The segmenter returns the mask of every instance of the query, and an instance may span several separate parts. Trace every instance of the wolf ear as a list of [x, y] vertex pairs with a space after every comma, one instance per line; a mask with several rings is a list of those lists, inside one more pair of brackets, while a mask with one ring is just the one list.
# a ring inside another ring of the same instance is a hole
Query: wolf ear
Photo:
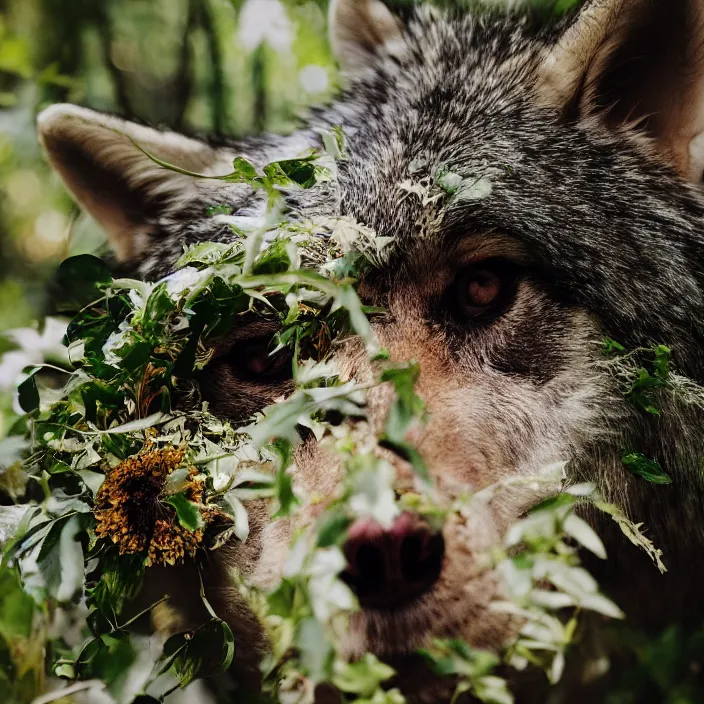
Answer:
[[358, 73], [367, 68], [376, 56], [383, 51], [390, 54], [398, 54], [403, 51], [404, 43], [401, 22], [381, 0], [332, 0], [329, 12], [330, 42], [344, 72], [350, 74]]
[[543, 63], [539, 88], [541, 98], [564, 112], [576, 111], [579, 118], [596, 117], [609, 127], [630, 126], [652, 138], [661, 155], [688, 180], [700, 183], [704, 169], [704, 0], [590, 0], [547, 55]]
[[226, 173], [228, 165], [225, 155], [200, 142], [175, 133], [160, 131], [72, 105], [54, 105], [43, 111], [37, 120], [40, 141], [50, 161], [80, 205], [103, 227], [119, 260], [127, 261], [136, 259], [145, 248], [160, 216], [177, 210], [199, 194], [199, 180], [180, 174], [158, 165], [135, 145], [164, 161], [190, 171], [201, 173], [209, 171], [221, 161]]

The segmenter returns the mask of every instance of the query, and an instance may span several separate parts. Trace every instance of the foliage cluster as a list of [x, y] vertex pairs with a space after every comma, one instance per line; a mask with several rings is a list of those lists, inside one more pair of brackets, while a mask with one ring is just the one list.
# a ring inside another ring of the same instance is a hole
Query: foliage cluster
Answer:
[[[18, 387], [18, 400], [25, 413], [2, 446], [4, 475], [13, 475], [15, 503], [0, 510], [6, 528], [1, 573], [7, 588], [0, 599], [0, 649], [6, 666], [1, 684], [4, 701], [26, 702], [63, 679], [71, 684], [54, 696], [99, 688], [110, 702], [161, 702], [172, 690], [229, 667], [237, 647], [228, 625], [216, 615], [200, 589], [211, 618], [195, 631], [175, 635], [160, 644], [160, 655], [147, 660], [131, 627], [145, 612], [130, 615], [130, 604], [138, 595], [151, 564], [179, 565], [248, 535], [247, 501], [267, 499], [273, 518], [295, 516], [303, 501], [317, 498], [297, 496], [291, 474], [292, 455], [304, 427], [341, 458], [345, 476], [334, 496], [326, 497], [316, 525], [296, 534], [279, 585], [265, 592], [242, 580], [240, 588], [263, 627], [271, 647], [261, 664], [265, 690], [273, 700], [310, 702], [317, 683], [332, 683], [345, 701], [402, 703], [401, 692], [383, 687], [394, 671], [370, 654], [350, 664], [340, 654], [340, 644], [357, 601], [339, 577], [346, 564], [341, 549], [348, 525], [357, 517], [370, 517], [387, 526], [401, 510], [416, 512], [438, 527], [445, 521], [462, 521], [504, 486], [492, 486], [474, 495], [468, 486], [457, 497], [438, 494], [408, 433], [425, 421], [424, 405], [413, 389], [419, 371], [414, 363], [395, 364], [377, 343], [369, 319], [380, 312], [363, 307], [354, 289], [355, 280], [390, 244], [346, 218], [316, 223], [284, 208], [283, 192], [331, 185], [344, 144], [339, 132], [324, 136], [329, 151], [271, 164], [260, 171], [240, 157], [225, 180], [248, 183], [266, 193], [269, 210], [260, 227], [244, 235], [232, 218], [234, 243], [202, 243], [185, 251], [174, 273], [155, 283], [112, 278], [102, 261], [85, 255], [65, 261], [58, 277], [67, 284], [64, 305], [81, 308], [66, 330], [69, 369], [37, 364]], [[504, 577], [510, 601], [495, 606], [524, 622], [519, 635], [500, 657], [456, 641], [429, 642], [423, 653], [437, 673], [454, 679], [458, 694], [469, 690], [482, 701], [504, 704], [513, 700], [505, 680], [493, 672], [500, 664], [543, 667], [552, 681], [559, 681], [579, 613], [587, 609], [617, 619], [621, 613], [578, 562], [577, 545], [605, 559], [602, 542], [574, 510], [583, 501], [601, 507], [630, 529], [631, 539], [644, 544], [638, 532], [617, 509], [601, 504], [589, 486], [563, 486], [564, 491], [511, 528], [503, 548], [486, 558]], [[256, 316], [278, 321], [275, 352], [282, 347], [290, 348], [296, 391], [240, 428], [213, 416], [197, 398], [197, 376], [210, 360], [214, 341]], [[331, 343], [350, 333], [362, 338], [377, 378], [368, 384], [341, 381], [330, 356]], [[365, 416], [365, 395], [377, 384], [393, 384], [396, 394], [384, 426], [373, 445], [353, 429]], [[394, 452], [412, 464], [416, 480], [404, 487], [376, 446]], [[561, 465], [521, 481], [561, 487], [564, 473]], [[58, 624], [76, 624], [70, 636]]]
[[[61, 267], [64, 311], [80, 310], [67, 331], [68, 354], [50, 345], [50, 325], [32, 340], [49, 352], [49, 362], [30, 369], [17, 398], [24, 412], [0, 447], [0, 543], [0, 701], [87, 701], [154, 703], [178, 687], [193, 693], [198, 679], [226, 669], [240, 645], [215, 613], [198, 629], [165, 640], [138, 632], [134, 626], [164, 605], [159, 601], [135, 612], [144, 577], [151, 563], [199, 562], [227, 541], [248, 539], [247, 502], [258, 497], [269, 502], [272, 516], [295, 516], [304, 497], [295, 493], [289, 465], [304, 426], [342, 458], [346, 477], [312, 529], [297, 535], [282, 581], [269, 593], [242, 582], [241, 588], [267, 632], [272, 647], [261, 665], [268, 698], [288, 702], [309, 701], [316, 682], [332, 683], [348, 701], [400, 704], [402, 695], [388, 685], [394, 671], [369, 654], [351, 664], [339, 655], [340, 638], [357, 603], [339, 576], [344, 564], [340, 547], [350, 521], [363, 514], [387, 524], [399, 510], [414, 510], [436, 524], [460, 520], [501, 486], [453, 497], [437, 495], [406, 432], [424, 421], [424, 407], [414, 391], [417, 366], [391, 364], [376, 343], [367, 318], [376, 312], [362, 307], [354, 291], [355, 279], [384, 245], [351, 221], [306, 223], [281, 209], [281, 189], [315, 188], [322, 179], [334, 179], [337, 136], [330, 135], [329, 153], [271, 165], [261, 172], [238, 159], [229, 180], [246, 182], [269, 195], [270, 215], [265, 227], [230, 245], [202, 245], [184, 253], [176, 273], [155, 284], [113, 278], [100, 260], [82, 255]], [[40, 26], [52, 29], [53, 41], [36, 41], [47, 56], [34, 56], [23, 34], [0, 22], [0, 100], [7, 109], [3, 124], [32, 124], [31, 104], [66, 98], [105, 108], [133, 111], [162, 122], [220, 129], [289, 126], [299, 98], [284, 94], [283, 61], [261, 44], [247, 53], [226, 35], [234, 30], [229, 1], [192, 0], [165, 14], [190, 18], [183, 28], [185, 51], [179, 81], [166, 77], [164, 42], [127, 40], [145, 46], [158, 83], [176, 91], [170, 98], [132, 80], [119, 27], [139, 3], [94, 3], [95, 13], [81, 0], [61, 3], [21, 1], [16, 7], [42, 6]], [[612, 515], [626, 535], [662, 566], [660, 553], [618, 509], [601, 503], [589, 487], [561, 487], [563, 491], [514, 527], [502, 548], [486, 558], [504, 577], [510, 599], [500, 607], [525, 621], [520, 637], [499, 655], [473, 649], [458, 640], [428, 643], [423, 654], [436, 672], [485, 702], [511, 702], [501, 666], [540, 666], [557, 682], [580, 614], [587, 609], [616, 618], [620, 614], [578, 563], [577, 543], [604, 559], [603, 545], [574, 510], [585, 501]], [[197, 398], [197, 375], [209, 363], [212, 341], [256, 315], [279, 322], [278, 344], [292, 350], [296, 390], [286, 403], [276, 404], [242, 428], [215, 418]], [[673, 629], [655, 641], [630, 634], [627, 643], [639, 663], [613, 695], [613, 701], [635, 701], [650, 686], [672, 701], [698, 701], [687, 663], [701, 661], [701, 637], [681, 638]], [[646, 414], [659, 413], [658, 395], [663, 392], [692, 393], [691, 383], [670, 372], [667, 348], [628, 352], [609, 340], [606, 351], [629, 399]], [[376, 443], [412, 460], [417, 477], [411, 486], [399, 486], [392, 469], [367, 445], [361, 448], [350, 427], [365, 418], [365, 395], [377, 383], [394, 384], [398, 398]], [[352, 332], [363, 337], [378, 374], [369, 386], [341, 382], [328, 356], [332, 341]], [[291, 2], [285, 6], [298, 21], [297, 61], [332, 68], [318, 25], [325, 2]], [[0, 183], [16, 195], [40, 167], [24, 158], [31, 128], [0, 135]], [[71, 212], [67, 198], [56, 194], [42, 174], [41, 193], [0, 215], [18, 241], [28, 241], [41, 207]], [[671, 479], [655, 461], [628, 450], [623, 463], [644, 480], [665, 484]], [[0, 282], [0, 320], [19, 322], [32, 313], [17, 304], [18, 288]], [[569, 0], [534, 0], [535, 6], [559, 15], [575, 3]], [[555, 466], [529, 481], [562, 486], [562, 467]], [[252, 82], [223, 85], [224, 68]], [[222, 107], [246, 102], [249, 109], [225, 116]], [[2, 262], [19, 260], [3, 239]], [[178, 115], [152, 113], [159, 106], [174, 107]], [[245, 2], [231, 3], [240, 15]], [[14, 343], [0, 341], [0, 353]]]

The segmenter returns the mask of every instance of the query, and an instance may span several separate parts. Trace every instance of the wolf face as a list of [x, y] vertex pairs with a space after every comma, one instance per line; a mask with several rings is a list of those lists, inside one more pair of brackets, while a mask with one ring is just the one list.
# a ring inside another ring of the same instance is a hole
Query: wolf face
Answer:
[[[196, 180], [155, 167], [131, 140], [165, 160], [204, 174], [226, 173], [233, 157], [242, 154], [257, 164], [294, 156], [319, 143], [321, 129], [342, 125], [349, 155], [340, 164], [339, 188], [313, 200], [306, 194], [292, 205], [308, 215], [349, 216], [395, 242], [385, 261], [359, 283], [361, 298], [388, 311], [374, 323], [378, 338], [396, 360], [418, 360], [421, 370], [418, 390], [430, 413], [430, 422], [414, 439], [441, 491], [469, 485], [477, 490], [507, 478], [533, 475], [549, 463], [566, 461], [571, 481], [594, 480], [604, 494], [650, 528], [654, 542], [664, 549], [670, 572], [663, 577], [631, 546], [602, 526], [611, 554], [606, 581], [618, 599], [637, 580], [643, 599], [621, 603], [631, 617], [654, 628], [682, 617], [701, 619], [700, 575], [691, 558], [704, 544], [699, 468], [704, 451], [697, 405], [665, 400], [661, 418], [649, 418], [626, 402], [613, 377], [602, 368], [599, 342], [606, 334], [631, 347], [658, 342], [672, 346], [677, 368], [700, 384], [704, 379], [701, 349], [704, 330], [704, 198], [698, 186], [704, 169], [704, 7], [702, 1], [593, 0], [566, 23], [537, 35], [522, 18], [481, 13], [443, 13], [421, 5], [395, 15], [379, 0], [337, 0], [331, 7], [331, 33], [348, 85], [337, 103], [317, 113], [306, 128], [289, 137], [267, 137], [218, 147], [68, 106], [51, 107], [40, 116], [40, 135], [50, 159], [80, 203], [105, 226], [121, 263], [148, 278], [168, 273], [186, 243], [233, 238], [225, 222], [202, 218], [205, 205], [226, 203], [240, 216], [258, 217], [265, 205], [248, 187]], [[464, 525], [447, 524], [440, 541], [411, 522], [380, 538], [375, 526], [358, 526], [351, 538], [349, 579], [365, 606], [353, 623], [348, 646], [351, 655], [367, 650], [401, 658], [430, 636], [462, 636], [475, 645], [498, 648], [516, 626], [487, 608], [499, 594], [499, 582], [481, 558], [542, 492], [500, 491]], [[246, 416], [284, 394], [290, 386], [262, 351], [274, 331], [259, 323], [220, 345], [202, 386], [216, 412], [235, 418]], [[294, 525], [260, 520], [252, 539], [268, 547], [242, 564], [234, 547], [226, 553], [263, 585], [277, 578]], [[311, 441], [298, 448], [295, 479], [303, 496], [331, 492], [340, 477], [336, 463]], [[630, 448], [660, 460], [674, 480], [671, 487], [654, 487], [628, 473], [620, 458]], [[352, 338], [337, 348], [336, 358], [345, 377], [363, 380], [371, 375], [360, 343]], [[381, 388], [370, 398], [370, 431], [383, 422], [392, 392]], [[428, 198], [428, 186], [439, 181], [454, 188], [451, 198]], [[233, 615], [231, 592], [220, 590], [222, 608]], [[393, 458], [398, 475], [410, 472], [401, 460]], [[313, 520], [313, 506], [296, 520]], [[657, 610], [647, 597], [657, 594]]]

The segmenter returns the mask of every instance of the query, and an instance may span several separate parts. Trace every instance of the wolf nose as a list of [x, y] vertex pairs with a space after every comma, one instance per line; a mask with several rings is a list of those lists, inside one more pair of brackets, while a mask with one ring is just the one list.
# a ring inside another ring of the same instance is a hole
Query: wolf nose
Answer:
[[386, 530], [372, 519], [358, 519], [349, 529], [344, 549], [348, 565], [341, 577], [356, 594], [363, 608], [393, 609], [401, 606], [427, 592], [440, 576], [444, 553], [444, 541], [441, 533], [434, 533], [422, 519], [410, 513], [404, 512], [397, 517], [390, 529]]

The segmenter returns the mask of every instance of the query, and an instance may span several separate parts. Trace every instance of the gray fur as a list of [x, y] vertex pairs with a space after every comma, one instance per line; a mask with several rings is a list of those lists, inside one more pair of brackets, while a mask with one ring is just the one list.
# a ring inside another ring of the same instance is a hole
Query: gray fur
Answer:
[[[651, 417], [628, 405], [595, 344], [607, 334], [630, 347], [656, 342], [671, 345], [677, 368], [696, 382], [704, 383], [704, 233], [704, 195], [678, 172], [640, 122], [615, 125], [571, 106], [550, 105], [539, 98], [545, 55], [562, 29], [537, 35], [521, 17], [489, 14], [446, 14], [415, 6], [402, 17], [404, 48], [367, 47], [370, 55], [355, 54], [355, 66], [363, 65], [335, 104], [316, 113], [305, 128], [290, 137], [267, 137], [226, 146], [260, 164], [320, 145], [320, 131], [339, 124], [346, 135], [348, 156], [340, 165], [339, 189], [320, 196], [298, 195], [290, 202], [302, 216], [347, 215], [396, 241], [388, 260], [359, 287], [370, 303], [387, 306], [389, 316], [375, 324], [380, 338], [396, 355], [419, 358], [424, 374], [419, 387], [434, 417], [420, 446], [439, 482], [470, 482], [479, 487], [508, 474], [531, 473], [547, 462], [570, 459], [571, 480], [595, 480], [607, 498], [620, 502], [635, 521], [644, 522], [656, 544], [663, 549], [670, 572], [664, 577], [613, 526], [601, 525], [611, 556], [603, 578], [637, 625], [657, 629], [673, 622], [700, 623], [704, 616], [698, 555], [704, 548], [701, 493], [702, 411], [698, 405], [664, 398], [661, 418]], [[418, 644], [426, 634], [467, 636], [475, 644], [496, 647], [507, 626], [493, 621], [471, 592], [456, 591], [474, 573], [479, 545], [489, 546], [520, 510], [509, 500], [478, 520], [474, 537], [448, 535], [449, 562], [439, 588], [401, 618], [365, 613], [357, 619], [349, 646], [351, 653], [367, 647], [390, 657], [389, 634], [404, 644]], [[515, 250], [526, 269], [513, 307], [489, 326], [463, 327], [450, 319], [442, 301], [461, 261], [478, 250], [497, 246]], [[226, 202], [239, 215], [259, 215], [263, 205], [258, 196], [244, 187], [202, 185], [202, 192], [157, 217], [137, 273], [151, 279], [167, 273], [187, 243], [233, 238], [227, 224], [203, 217], [206, 205]], [[299, 454], [299, 484], [323, 494], [335, 481], [337, 468], [307, 443]], [[619, 461], [625, 449], [635, 449], [661, 461], [674, 480], [672, 487], [656, 487], [630, 475]], [[449, 168], [471, 185], [461, 195], [425, 204], [414, 186], [427, 184], [439, 168]], [[363, 357], [352, 343], [339, 352], [340, 363], [354, 376], [368, 373]], [[273, 550], [252, 568], [263, 583], [275, 577], [280, 551]], [[227, 395], [248, 393], [241, 389], [211, 392], [214, 406], [233, 416]], [[281, 548], [291, 526], [258, 526]], [[432, 701], [439, 696], [412, 684], [412, 667], [405, 679], [421, 701]], [[493, 595], [491, 576], [482, 575], [475, 587]], [[372, 420], [381, 420], [389, 399], [378, 398]], [[221, 387], [217, 364], [210, 372], [210, 389]], [[257, 388], [256, 401], [264, 403], [268, 395]]]

